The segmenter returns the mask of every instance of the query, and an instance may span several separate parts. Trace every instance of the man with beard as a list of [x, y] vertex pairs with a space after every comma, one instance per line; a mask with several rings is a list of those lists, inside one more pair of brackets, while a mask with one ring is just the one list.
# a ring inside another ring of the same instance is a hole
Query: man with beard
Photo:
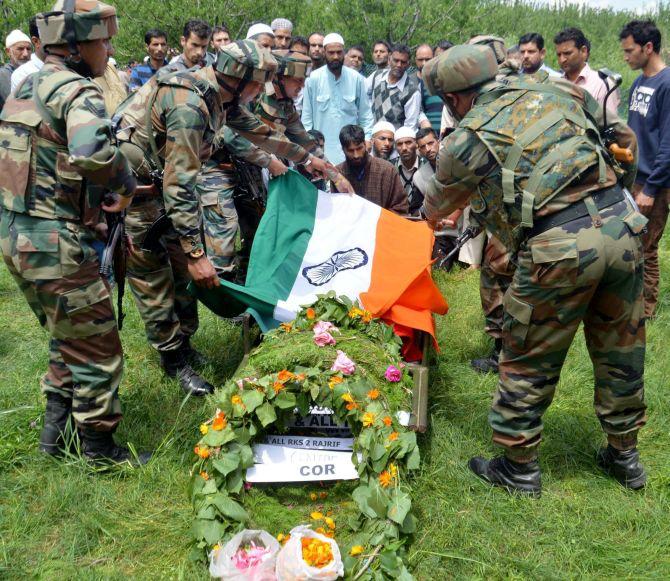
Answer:
[[274, 33], [271, 27], [264, 23], [257, 22], [257, 23], [251, 25], [247, 32], [246, 39], [255, 41], [264, 48], [271, 50], [275, 47], [275, 38]]
[[157, 29], [151, 29], [145, 33], [145, 39], [146, 50], [149, 58], [147, 62], [142, 64], [136, 65], [132, 70], [130, 76], [129, 90], [132, 91], [136, 90], [143, 86], [159, 69], [167, 65], [166, 55], [168, 47], [167, 42], [167, 35], [164, 31]]
[[388, 160], [394, 152], [394, 134], [395, 130], [392, 124], [386, 121], [379, 121], [372, 127], [372, 150], [371, 152], [373, 157]]
[[394, 139], [395, 143], [395, 148], [398, 156], [395, 164], [404, 189], [407, 196], [409, 207], [409, 212], [412, 216], [417, 214], [423, 202], [423, 195], [417, 191], [413, 184], [413, 178], [420, 166], [420, 159], [417, 153], [417, 143], [415, 137], [415, 131], [406, 127], [401, 127], [395, 131]]
[[337, 166], [337, 170], [349, 181], [358, 195], [384, 208], [399, 214], [408, 214], [408, 201], [400, 180], [398, 173], [393, 165], [386, 160], [373, 157], [367, 151], [365, 140], [365, 131], [358, 125], [345, 125], [340, 132], [339, 138], [345, 157], [345, 161]]
[[29, 62], [32, 51], [32, 46], [30, 38], [26, 34], [19, 30], [14, 30], [7, 35], [5, 44], [6, 48], [6, 53], [10, 61], [0, 68], [0, 109], [2, 109], [5, 101], [10, 94], [11, 86], [11, 75], [19, 66]]
[[546, 54], [544, 39], [539, 33], [531, 32], [520, 37], [518, 45], [521, 64], [522, 67], [521, 72], [525, 74], [533, 74], [540, 70], [545, 71], [550, 76], [559, 77], [559, 73], [547, 66], [544, 62]]
[[371, 135], [373, 117], [365, 90], [365, 79], [355, 71], [347, 67], [343, 67], [344, 57], [344, 40], [339, 34], [329, 33], [323, 41], [327, 66], [312, 72], [305, 85], [302, 108], [302, 121], [306, 130], [317, 129], [325, 135], [325, 156], [334, 163], [343, 162], [344, 156], [339, 141], [340, 129], [346, 125], [358, 125], [362, 127], [368, 140]]
[[314, 32], [308, 37], [309, 55], [312, 61], [312, 69], [313, 71], [321, 67], [325, 64], [324, 41], [324, 36], [318, 32]]
[[274, 34], [275, 40], [275, 49], [288, 49], [290, 45], [292, 37], [293, 24], [290, 20], [283, 18], [277, 18], [271, 22], [271, 28]]
[[410, 51], [407, 45], [397, 44], [392, 49], [389, 68], [375, 72], [366, 82], [366, 86], [371, 103], [372, 110], [375, 121], [384, 120], [391, 122], [396, 130], [403, 125], [415, 130], [417, 126], [421, 109], [421, 93], [419, 89], [419, 80], [415, 74], [409, 75], [407, 71], [410, 64]]
[[207, 63], [207, 49], [209, 45], [212, 29], [204, 20], [192, 19], [185, 24], [180, 41], [182, 48], [182, 54], [174, 58], [167, 66], [162, 69], [160, 74], [164, 75], [179, 71], [187, 70], [196, 66], [204, 66], [211, 63]]

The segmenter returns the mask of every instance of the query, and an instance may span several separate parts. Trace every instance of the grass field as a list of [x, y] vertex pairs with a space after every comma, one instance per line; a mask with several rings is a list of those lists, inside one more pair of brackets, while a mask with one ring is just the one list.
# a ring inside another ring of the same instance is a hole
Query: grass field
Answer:
[[[664, 269], [663, 299], [658, 318], [648, 326], [647, 383], [650, 422], [641, 435], [640, 447], [650, 480], [644, 492], [628, 492], [595, 469], [595, 451], [604, 440], [592, 410], [592, 372], [581, 335], [573, 347], [552, 406], [546, 416], [546, 437], [541, 449], [544, 490], [540, 500], [516, 498], [482, 484], [465, 467], [473, 454], [493, 452], [486, 418], [496, 377], [481, 377], [470, 370], [468, 360], [490, 348], [482, 330], [476, 271], [436, 275], [452, 309], [439, 323], [440, 354], [437, 367], [431, 372], [431, 431], [420, 438], [423, 464], [414, 484], [414, 501], [420, 525], [408, 557], [416, 579], [483, 578], [491, 579], [606, 578], [662, 579], [670, 577], [670, 360], [665, 349], [670, 337], [670, 245], [666, 240], [662, 254]], [[121, 395], [125, 417], [117, 436], [140, 449], [156, 449], [155, 460], [142, 470], [97, 474], [80, 461], [59, 463], [36, 452], [44, 404], [37, 383], [47, 364], [47, 339], [3, 266], [0, 276], [0, 578], [87, 579], [207, 578], [206, 568], [189, 560], [190, 508], [186, 492], [193, 444], [198, 438], [197, 426], [210, 408], [205, 401], [184, 401], [176, 383], [162, 376], [156, 356], [147, 345], [136, 310], [128, 299], [128, 316], [122, 336], [127, 362]], [[246, 501], [256, 524], [278, 534], [305, 520], [315, 505], [307, 498], [312, 488], [295, 487], [271, 492], [252, 489]], [[204, 373], [218, 385], [231, 375], [242, 355], [238, 329], [204, 312], [195, 344], [216, 363]], [[339, 515], [354, 509], [348, 499], [348, 484], [329, 489], [325, 507]]]

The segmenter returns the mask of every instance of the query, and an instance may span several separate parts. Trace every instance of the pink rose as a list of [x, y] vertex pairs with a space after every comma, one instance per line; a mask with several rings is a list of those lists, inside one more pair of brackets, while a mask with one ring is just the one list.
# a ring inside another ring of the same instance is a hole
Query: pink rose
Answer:
[[390, 382], [399, 382], [401, 379], [402, 373], [399, 369], [392, 365], [389, 365], [385, 372], [385, 378]]
[[314, 334], [317, 335], [329, 331], [338, 331], [337, 327], [330, 322], [326, 321], [319, 321], [314, 325], [313, 330]]
[[326, 345], [335, 345], [336, 343], [335, 339], [333, 338], [331, 334], [326, 331], [316, 334], [315, 334], [313, 338], [314, 341], [317, 346], [322, 347]]
[[352, 375], [355, 371], [356, 366], [354, 362], [341, 350], [337, 350], [337, 357], [333, 364], [331, 368], [332, 371], [339, 371], [343, 373], [343, 375]]

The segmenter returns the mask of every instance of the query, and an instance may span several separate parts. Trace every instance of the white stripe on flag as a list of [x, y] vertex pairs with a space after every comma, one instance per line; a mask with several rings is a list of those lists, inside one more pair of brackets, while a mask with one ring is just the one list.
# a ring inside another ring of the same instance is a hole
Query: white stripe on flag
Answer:
[[274, 311], [274, 318], [279, 321], [289, 321], [294, 318], [301, 305], [308, 304], [315, 300], [317, 295], [333, 290], [339, 295], [345, 295], [354, 300], [359, 298], [360, 293], [367, 291], [370, 286], [373, 259], [375, 250], [377, 224], [381, 213], [381, 207], [357, 195], [341, 194], [331, 194], [319, 191], [314, 229], [310, 239], [297, 277], [286, 301], [279, 300]]

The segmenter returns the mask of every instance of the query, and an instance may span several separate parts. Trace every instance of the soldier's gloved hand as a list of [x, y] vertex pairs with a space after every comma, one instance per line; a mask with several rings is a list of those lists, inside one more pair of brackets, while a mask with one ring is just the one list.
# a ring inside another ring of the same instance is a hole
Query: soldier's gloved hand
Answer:
[[105, 195], [105, 200], [102, 206], [103, 210], [110, 213], [118, 213], [122, 211], [127, 208], [130, 204], [132, 200], [132, 196], [127, 197], [116, 194], [110, 194]]
[[267, 168], [269, 171], [272, 177], [274, 177], [285, 174], [288, 170], [287, 166], [279, 160], [273, 157], [270, 163]]
[[193, 258], [189, 256], [187, 264], [189, 273], [192, 279], [196, 285], [209, 289], [214, 288], [220, 284], [218, 276], [214, 267], [205, 254], [198, 258]]

